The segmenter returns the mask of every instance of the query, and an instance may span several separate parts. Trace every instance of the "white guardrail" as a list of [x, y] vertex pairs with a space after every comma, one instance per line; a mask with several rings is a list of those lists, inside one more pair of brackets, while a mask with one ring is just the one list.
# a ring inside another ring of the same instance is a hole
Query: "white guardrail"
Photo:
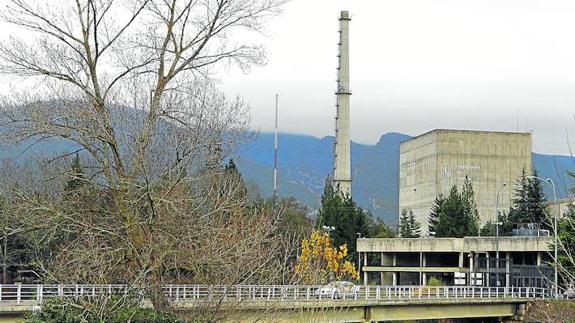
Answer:
[[[544, 299], [552, 297], [552, 290], [548, 289], [531, 287], [468, 287], [372, 286], [360, 286], [357, 293], [344, 293], [340, 296], [334, 295], [323, 295], [319, 291], [323, 286], [311, 286], [291, 285], [287, 286], [267, 285], [212, 286], [204, 285], [167, 285], [162, 288], [166, 296], [173, 302], [199, 303], [218, 302], [305, 301], [330, 300], [336, 298], [337, 301], [351, 301], [355, 300], [376, 301], [402, 300], [473, 299]], [[77, 298], [86, 297], [98, 297], [131, 293], [135, 295], [146, 295], [137, 288], [129, 288], [125, 285], [32, 285], [16, 284], [14, 285], [0, 285], [0, 303], [21, 304], [41, 304], [45, 299], [61, 297]]]

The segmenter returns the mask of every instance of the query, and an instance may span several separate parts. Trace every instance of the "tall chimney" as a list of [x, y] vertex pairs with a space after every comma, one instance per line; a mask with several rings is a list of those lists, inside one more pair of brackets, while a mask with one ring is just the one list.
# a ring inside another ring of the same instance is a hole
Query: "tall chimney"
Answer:
[[338, 75], [336, 95], [336, 116], [335, 121], [336, 127], [335, 131], [334, 158], [334, 163], [333, 186], [337, 189], [344, 195], [351, 195], [351, 162], [350, 127], [350, 99], [351, 91], [349, 87], [349, 22], [351, 19], [348, 11], [342, 11], [339, 19], [340, 23], [340, 37], [338, 59], [339, 57]]

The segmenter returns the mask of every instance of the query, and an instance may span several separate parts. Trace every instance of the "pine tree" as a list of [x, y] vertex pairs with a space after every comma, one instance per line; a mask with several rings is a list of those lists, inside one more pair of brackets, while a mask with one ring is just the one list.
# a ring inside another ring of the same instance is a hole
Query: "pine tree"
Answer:
[[[542, 184], [538, 179], [532, 178], [534, 179], [529, 179], [527, 189], [527, 210], [528, 218], [527, 216], [528, 223], [535, 223], [540, 225], [542, 229], [551, 229], [552, 226], [549, 220], [548, 215], [546, 204], [546, 200], [545, 195]], [[536, 170], [534, 170], [533, 175], [535, 177], [539, 176]]]
[[558, 250], [558, 260], [560, 271], [561, 286], [575, 285], [575, 204], [570, 204], [566, 212], [558, 222], [558, 232], [560, 244]]
[[413, 212], [413, 210], [409, 210], [409, 221], [410, 231], [411, 238], [419, 238], [421, 235], [421, 224], [417, 221]]
[[448, 196], [442, 205], [438, 223], [436, 226], [436, 237], [456, 237], [461, 238], [467, 235], [469, 224], [466, 218], [464, 204], [461, 195], [456, 186], [453, 186]]
[[509, 220], [512, 225], [524, 223], [529, 223], [528, 216], [529, 212], [528, 207], [528, 200], [529, 182], [525, 168], [523, 168], [519, 177], [516, 181], [515, 186], [513, 191], [514, 195], [512, 202], [512, 206], [509, 213]]
[[399, 235], [402, 238], [408, 238], [410, 233], [409, 226], [409, 219], [408, 212], [406, 209], [402, 209], [399, 221], [398, 229]]
[[466, 230], [465, 234], [468, 236], [476, 236], [479, 232], [479, 217], [472, 183], [468, 176], [466, 176], [462, 190], [461, 197], [463, 205], [464, 214], [464, 218], [463, 220], [465, 224]]
[[81, 189], [85, 187], [87, 182], [79, 155], [76, 154], [70, 166], [68, 173], [68, 176], [71, 178], [65, 183], [64, 190], [64, 195], [66, 198], [70, 198], [79, 194]]
[[402, 238], [419, 238], [421, 234], [421, 230], [420, 229], [421, 225], [415, 218], [415, 216], [412, 210], [408, 211], [404, 208], [401, 213], [399, 225], [398, 229], [399, 233]]
[[445, 200], [444, 196], [441, 194], [437, 196], [435, 200], [429, 217], [428, 224], [428, 230], [429, 234], [435, 233], [436, 232], [436, 228], [439, 221], [439, 218], [442, 206]]
[[362, 208], [358, 207], [350, 196], [344, 196], [337, 190], [333, 187], [331, 177], [326, 179], [324, 190], [321, 201], [321, 205], [316, 222], [316, 227], [321, 231], [325, 227], [329, 228], [334, 245], [347, 245], [351, 257], [357, 260], [356, 243], [359, 234], [363, 237], [367, 237], [370, 229], [368, 216]]

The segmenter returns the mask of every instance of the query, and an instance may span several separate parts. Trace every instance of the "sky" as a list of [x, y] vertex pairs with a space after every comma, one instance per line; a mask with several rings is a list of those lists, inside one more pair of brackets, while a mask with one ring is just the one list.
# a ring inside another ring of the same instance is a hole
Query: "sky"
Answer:
[[415, 135], [437, 128], [507, 131], [533, 131], [533, 151], [544, 153], [570, 154], [569, 136], [575, 144], [575, 1], [494, 0], [293, 0], [284, 7], [284, 13], [270, 21], [265, 37], [261, 40], [268, 50], [268, 65], [253, 68], [247, 75], [231, 68], [221, 76], [222, 86], [227, 95], [240, 95], [251, 104], [253, 129], [264, 131], [273, 130], [274, 93], [280, 93], [279, 127], [282, 132], [307, 134], [321, 137], [334, 134], [336, 66], [337, 68], [338, 17], [340, 10], [349, 10], [352, 17], [350, 28], [351, 82], [351, 140], [374, 145], [385, 132], [398, 132]]
[[[350, 24], [351, 86], [351, 127], [352, 141], [374, 145], [383, 133], [394, 132], [416, 135], [438, 128], [507, 131], [533, 131], [533, 151], [554, 154], [570, 154], [570, 146], [575, 147], [575, 29], [575, 1], [567, 0], [292, 0], [283, 7], [283, 14], [271, 19], [264, 35], [249, 39], [267, 47], [267, 65], [254, 67], [246, 75], [234, 67], [222, 69], [218, 77], [223, 91], [230, 96], [240, 96], [251, 105], [252, 128], [261, 131], [271, 131], [274, 123], [274, 94], [280, 93], [279, 127], [282, 132], [314, 135], [320, 137], [334, 134], [336, 68], [337, 64], [338, 18], [340, 10], [349, 10], [353, 19]], [[0, 39], [7, 39], [16, 29], [0, 21]], [[11, 80], [3, 77], [0, 81], [0, 89], [9, 89]]]

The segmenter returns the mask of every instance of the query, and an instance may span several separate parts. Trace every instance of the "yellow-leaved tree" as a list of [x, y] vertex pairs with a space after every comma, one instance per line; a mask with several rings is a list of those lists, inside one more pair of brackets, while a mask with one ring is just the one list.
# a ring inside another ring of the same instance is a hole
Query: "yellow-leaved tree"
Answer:
[[329, 233], [324, 233], [314, 230], [309, 239], [304, 239], [301, 244], [301, 250], [294, 269], [297, 277], [302, 283], [309, 284], [323, 284], [330, 281], [337, 280], [352, 280], [359, 279], [359, 274], [352, 262], [345, 260], [348, 252], [346, 244], [334, 248], [331, 244], [331, 239]]

